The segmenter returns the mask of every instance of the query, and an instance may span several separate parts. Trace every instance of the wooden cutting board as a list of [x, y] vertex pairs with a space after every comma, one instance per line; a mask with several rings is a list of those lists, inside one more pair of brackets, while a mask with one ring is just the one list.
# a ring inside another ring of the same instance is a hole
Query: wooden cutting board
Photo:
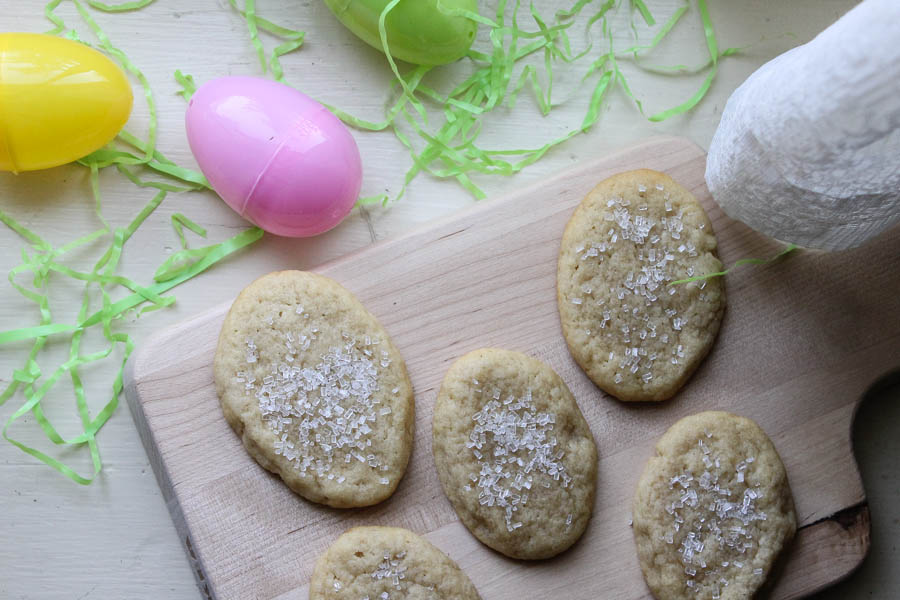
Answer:
[[[847, 576], [863, 560], [869, 545], [869, 515], [851, 444], [851, 422], [865, 390], [900, 366], [900, 235], [896, 228], [859, 250], [831, 253], [803, 251], [771, 265], [743, 268], [728, 276], [728, 310], [715, 348], [689, 383], [674, 399], [658, 405], [623, 404], [597, 389], [570, 358], [561, 334], [555, 297], [555, 269], [560, 236], [575, 206], [597, 182], [617, 172], [643, 167], [664, 171], [695, 194], [713, 219], [725, 265], [747, 256], [773, 256], [782, 246], [726, 217], [713, 202], [704, 183], [705, 154], [687, 140], [668, 138], [651, 140], [611, 156], [583, 163], [569, 171], [500, 199], [484, 203], [401, 238], [379, 244], [316, 269], [345, 285], [377, 316], [404, 355], [415, 390], [417, 415], [415, 445], [408, 471], [393, 497], [375, 507], [351, 510], [330, 509], [304, 501], [250, 458], [221, 414], [213, 384], [212, 359], [226, 303], [149, 339], [131, 360], [127, 392], [132, 412], [205, 596], [221, 599], [307, 599], [307, 583], [316, 558], [344, 529], [363, 524], [403, 526], [424, 535], [459, 563], [486, 600], [649, 598], [637, 562], [630, 526], [630, 504], [636, 482], [657, 438], [680, 417], [708, 409], [727, 409], [754, 419], [768, 432], [785, 461], [795, 498], [800, 530], [771, 597], [799, 598]], [[520, 350], [549, 363], [569, 385], [594, 433], [600, 454], [598, 489], [593, 518], [583, 538], [573, 548], [551, 561], [527, 562], [507, 559], [482, 545], [461, 525], [441, 490], [431, 457], [431, 418], [436, 392], [449, 363], [468, 351], [485, 345]]]

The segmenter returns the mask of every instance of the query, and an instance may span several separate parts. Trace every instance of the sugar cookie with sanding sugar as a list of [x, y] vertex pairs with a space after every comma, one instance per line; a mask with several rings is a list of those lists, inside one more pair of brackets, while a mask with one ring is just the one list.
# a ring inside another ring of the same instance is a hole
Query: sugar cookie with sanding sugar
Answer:
[[477, 590], [469, 579], [451, 559], [428, 541], [412, 532], [401, 528], [368, 526], [350, 529], [338, 538], [316, 562], [309, 587], [309, 600], [481, 600]]
[[449, 368], [439, 392], [433, 415], [433, 449], [436, 468], [444, 491], [462, 522], [482, 543], [512, 558], [537, 559], [551, 557], [571, 547], [585, 531], [592, 512], [597, 477], [597, 452], [592, 434], [567, 385], [548, 365], [520, 353], [498, 349], [480, 349], [464, 355]]
[[379, 323], [352, 294], [330, 278], [307, 272], [281, 271], [261, 277], [242, 291], [226, 316], [215, 353], [214, 374], [216, 388], [226, 420], [239, 435], [248, 453], [263, 467], [279, 475], [292, 490], [311, 501], [335, 507], [360, 507], [377, 503], [392, 495], [405, 471], [412, 447], [414, 420], [413, 392], [403, 359]]
[[572, 356], [598, 387], [624, 401], [658, 401], [668, 399], [680, 389], [709, 352], [716, 338], [725, 308], [724, 282], [721, 277], [674, 285], [670, 282], [723, 270], [716, 253], [717, 242], [707, 215], [692, 194], [663, 173], [647, 170], [620, 173], [603, 181], [581, 202], [568, 223], [561, 242], [557, 276], [557, 300], [563, 333]]
[[751, 598], [767, 580], [778, 557], [795, 534], [796, 520], [792, 496], [783, 464], [771, 441], [757, 424], [749, 419], [724, 412], [710, 411], [683, 418], [672, 426], [661, 438], [639, 481], [633, 504], [633, 531], [640, 564], [645, 579], [654, 596], [660, 600], [734, 600]]

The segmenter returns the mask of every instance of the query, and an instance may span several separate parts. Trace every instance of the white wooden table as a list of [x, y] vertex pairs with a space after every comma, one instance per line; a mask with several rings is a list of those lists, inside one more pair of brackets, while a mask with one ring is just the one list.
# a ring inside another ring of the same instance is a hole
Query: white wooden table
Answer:
[[[89, 488], [76, 485], [5, 442], [0, 443], [0, 511], [4, 524], [0, 541], [0, 598], [199, 598], [190, 570], [123, 398], [122, 405], [98, 437], [105, 470]], [[707, 98], [690, 114], [653, 125], [642, 118], [619, 91], [612, 95], [601, 121], [587, 134], [576, 137], [515, 177], [479, 179], [489, 195], [529, 184], [580, 159], [592, 157], [653, 134], [680, 134], [707, 148], [728, 95], [758, 66], [789, 48], [809, 40], [855, 3], [849, 0], [796, 0], [792, 2], [733, 0], [709, 4], [721, 46], [749, 46], [741, 55], [725, 59]], [[160, 119], [159, 147], [176, 162], [194, 166], [183, 130], [184, 105], [171, 74], [177, 68], [194, 75], [198, 82], [229, 74], [258, 74], [260, 69], [242, 21], [223, 0], [160, 0], [141, 11], [117, 15], [93, 13], [112, 39], [144, 70], [158, 98]], [[455, 183], [420, 176], [397, 205], [354, 212], [339, 228], [317, 238], [302, 241], [269, 237], [176, 289], [177, 305], [130, 321], [126, 328], [138, 343], [150, 333], [236, 295], [250, 281], [269, 270], [310, 267], [467, 206], [474, 200]], [[391, 77], [382, 57], [344, 30], [318, 0], [259, 0], [261, 15], [308, 33], [305, 48], [283, 59], [288, 79], [313, 96], [371, 120], [379, 120]], [[820, 598], [900, 598], [897, 539], [900, 534], [900, 473], [895, 464], [900, 452], [900, 386], [881, 391], [863, 405], [855, 428], [857, 453], [872, 511], [873, 552], [858, 574]], [[55, 243], [65, 242], [96, 228], [85, 168], [68, 166], [16, 176], [0, 172], [0, 208]], [[157, 265], [179, 246], [169, 224], [172, 213], [182, 212], [208, 229], [210, 241], [223, 240], [246, 225], [212, 193], [171, 195], [127, 246], [121, 271], [140, 281], [149, 281]], [[505, 146], [534, 146], [580, 123], [586, 96], [577, 95], [541, 120], [524, 93], [515, 111], [493, 117], [484, 140]], [[363, 195], [397, 192], [410, 159], [390, 133], [355, 133], [364, 161]], [[692, 94], [702, 77], [635, 76], [631, 85], [650, 113], [671, 106]], [[114, 225], [126, 222], [152, 196], [111, 172], [101, 175], [105, 215]], [[703, 63], [705, 50], [699, 18], [693, 11], [655, 59], [668, 63]], [[42, 0], [0, 0], [1, 31], [46, 31]], [[38, 313], [6, 284], [0, 288], [0, 330], [37, 324]], [[65, 436], [80, 433], [70, 387], [63, 385], [45, 401], [45, 411]], [[107, 399], [111, 367], [86, 370], [85, 385], [95, 412]], [[57, 277], [63, 300], [53, 306], [61, 321], [74, 321], [81, 287]], [[0, 229], [0, 265], [5, 271], [17, 264], [23, 241], [6, 228]], [[5, 384], [13, 368], [21, 367], [27, 344], [0, 346], [0, 376]], [[49, 444], [30, 416], [14, 425], [13, 436], [45, 450]], [[138, 90], [130, 129], [140, 132], [147, 126], [147, 112]], [[84, 474], [91, 468], [87, 452], [64, 452], [59, 455]], [[96, 260], [97, 249], [74, 256], [71, 265], [83, 268]], [[539, 8], [547, 15], [572, 2], [542, 0]], [[662, 15], [669, 14], [678, 1], [647, 2]], [[0, 409], [4, 421], [23, 401], [17, 396]], [[58, 10], [72, 26], [79, 22], [70, 4]], [[51, 345], [50, 356], [64, 357], [66, 343]], [[86, 347], [99, 347], [98, 340], [88, 337]]]

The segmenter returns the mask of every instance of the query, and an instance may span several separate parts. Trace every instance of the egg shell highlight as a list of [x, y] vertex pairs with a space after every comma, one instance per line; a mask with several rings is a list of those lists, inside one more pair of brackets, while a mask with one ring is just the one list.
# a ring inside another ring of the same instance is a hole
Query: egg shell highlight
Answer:
[[355, 141], [343, 123], [322, 105], [289, 86], [266, 79], [236, 76], [213, 80], [200, 87], [191, 98], [186, 115], [186, 128], [189, 145], [199, 166], [215, 190], [233, 210], [270, 233], [291, 237], [305, 237], [319, 234], [336, 226], [350, 211], [358, 198], [362, 177], [361, 157]]
[[133, 100], [131, 87], [123, 71], [105, 55], [83, 44], [51, 35], [27, 33], [0, 33], [0, 171], [16, 172], [50, 168], [74, 161], [102, 147], [116, 136], [130, 116]]
[[[451, 63], [465, 56], [474, 41], [478, 26], [476, 22], [465, 17], [445, 14], [456, 9], [478, 13], [477, 0], [403, 0], [393, 7], [385, 19], [385, 28], [390, 54], [395, 58], [415, 64], [433, 66]], [[382, 13], [391, 0], [324, 0], [326, 5], [343, 25], [365, 42], [380, 51], [384, 51], [378, 25]]]

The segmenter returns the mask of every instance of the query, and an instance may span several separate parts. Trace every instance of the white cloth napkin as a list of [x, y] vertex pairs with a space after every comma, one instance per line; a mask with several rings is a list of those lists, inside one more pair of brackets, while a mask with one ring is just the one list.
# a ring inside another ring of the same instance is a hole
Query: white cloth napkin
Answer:
[[865, 0], [807, 44], [780, 55], [757, 70], [730, 96], [709, 150], [706, 179], [713, 197], [727, 214], [772, 237], [803, 246], [834, 250], [855, 247], [900, 222], [900, 0]]

